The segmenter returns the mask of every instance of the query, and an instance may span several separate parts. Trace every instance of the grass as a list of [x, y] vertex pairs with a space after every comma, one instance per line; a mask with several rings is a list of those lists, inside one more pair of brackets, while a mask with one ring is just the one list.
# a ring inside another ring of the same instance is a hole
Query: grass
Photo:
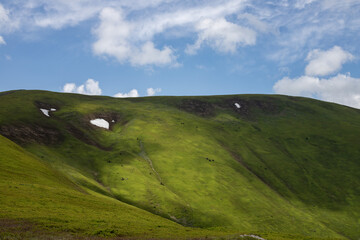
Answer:
[[[2, 170], [0, 186], [1, 191], [0, 200], [1, 206], [0, 217], [4, 226], [4, 220], [14, 219], [36, 224], [43, 232], [63, 234], [70, 233], [86, 236], [121, 236], [145, 238], [150, 237], [164, 237], [177, 238], [202, 236], [211, 233], [211, 231], [187, 228], [168, 220], [121, 202], [112, 198], [99, 194], [88, 189], [84, 189], [70, 181], [64, 176], [33, 155], [25, 151], [0, 135], [0, 150], [3, 154], [0, 158], [0, 166]], [[6, 236], [5, 228], [0, 236]]]
[[[235, 233], [257, 234], [269, 239], [358, 239], [360, 235], [360, 150], [358, 143], [360, 132], [360, 110], [309, 99], [266, 95], [243, 95], [200, 97], [159, 97], [128, 99], [116, 99], [108, 97], [95, 97], [39, 91], [17, 91], [0, 97], [0, 126], [38, 126], [55, 129], [63, 136], [51, 145], [30, 136], [27, 143], [19, 142], [21, 147], [1, 137], [1, 173], [0, 218], [27, 220], [53, 232], [64, 232], [82, 236], [120, 236], [144, 238], [192, 238], [210, 236], [225, 236], [236, 239]], [[107, 117], [116, 114], [119, 118], [110, 131], [89, 125], [89, 118], [105, 113]], [[49, 104], [58, 108], [51, 118], [45, 117], [36, 106], [35, 101]], [[185, 101], [190, 101], [197, 108], [189, 108]], [[234, 102], [239, 102], [242, 108], [236, 110]], [[82, 133], [81, 137], [74, 133], [73, 127]], [[19, 137], [12, 137], [15, 142], [19, 141]]]

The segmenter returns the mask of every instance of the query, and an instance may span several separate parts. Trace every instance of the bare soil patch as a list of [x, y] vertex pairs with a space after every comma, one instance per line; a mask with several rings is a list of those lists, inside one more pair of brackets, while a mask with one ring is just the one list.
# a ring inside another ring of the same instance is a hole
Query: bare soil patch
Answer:
[[60, 131], [56, 128], [48, 127], [37, 125], [5, 125], [0, 127], [0, 134], [17, 143], [20, 144], [36, 143], [49, 145], [56, 144], [62, 142], [64, 138]]
[[212, 116], [214, 115], [215, 111], [214, 105], [208, 102], [203, 101], [194, 99], [186, 99], [182, 101], [179, 107], [182, 110], [192, 113], [196, 114], [203, 117]]

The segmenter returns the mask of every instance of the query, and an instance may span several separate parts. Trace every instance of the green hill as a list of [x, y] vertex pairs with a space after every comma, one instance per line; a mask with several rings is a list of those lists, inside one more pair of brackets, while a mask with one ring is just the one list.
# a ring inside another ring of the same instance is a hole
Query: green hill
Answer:
[[[55, 235], [71, 237], [76, 236], [112, 236], [144, 238], [196, 238], [210, 236], [231, 236], [235, 238], [240, 234], [255, 234], [267, 239], [360, 239], [360, 110], [310, 99], [271, 95], [242, 95], [195, 97], [155, 97], [124, 99], [37, 91], [12, 91], [0, 93], [0, 143], [0, 235], [30, 236]], [[92, 119], [104, 119], [110, 124], [109, 130], [90, 124]], [[40, 109], [50, 110], [48, 118]], [[32, 227], [23, 228], [24, 223]]]

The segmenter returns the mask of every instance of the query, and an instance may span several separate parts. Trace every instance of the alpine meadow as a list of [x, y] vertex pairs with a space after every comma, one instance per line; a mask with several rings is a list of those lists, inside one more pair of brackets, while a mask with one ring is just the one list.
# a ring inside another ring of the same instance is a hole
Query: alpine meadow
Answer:
[[234, 95], [185, 97], [175, 96], [169, 97], [163, 96], [132, 98], [118, 98], [43, 91], [20, 90], [0, 92], [0, 239], [259, 239], [279, 240], [290, 239], [360, 239], [360, 110], [340, 105], [307, 98], [278, 95]]

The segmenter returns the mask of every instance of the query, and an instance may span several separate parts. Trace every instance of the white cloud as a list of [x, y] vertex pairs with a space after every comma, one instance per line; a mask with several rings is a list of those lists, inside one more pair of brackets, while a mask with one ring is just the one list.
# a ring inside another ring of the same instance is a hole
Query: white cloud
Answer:
[[254, 45], [256, 42], [256, 32], [248, 28], [240, 26], [231, 22], [230, 22], [223, 18], [212, 20], [214, 19], [203, 19], [197, 24], [196, 29], [199, 32], [197, 41], [192, 45], [188, 45], [186, 49], [186, 53], [191, 54], [195, 54], [200, 47], [205, 43], [212, 47], [214, 49], [220, 52], [227, 53], [234, 53], [239, 46], [250, 45]]
[[282, 79], [277, 82], [276, 83], [273, 88], [276, 93], [283, 94], [298, 96], [312, 97], [331, 102], [333, 102], [349, 106], [356, 108], [360, 108], [360, 78], [353, 78], [349, 75], [339, 74], [335, 76], [328, 79], [320, 79], [316, 77], [303, 76], [295, 79], [285, 78]]
[[318, 92], [320, 84], [320, 79], [315, 77], [305, 76], [301, 76], [301, 77], [293, 79], [291, 79], [287, 77], [285, 77], [274, 84], [273, 88], [276, 93], [283, 94], [298, 96], [312, 97]]
[[58, 1], [53, 1], [33, 1], [32, 0], [33, 4], [32, 8], [43, 6], [47, 14], [41, 14], [37, 13], [34, 17], [34, 24], [39, 27], [47, 27], [55, 29], [60, 29], [67, 26], [73, 26], [78, 24], [81, 22], [91, 18], [95, 16], [99, 11], [99, 7], [101, 7], [97, 1], [82, 0], [72, 1]]
[[63, 92], [69, 93], [76, 92], [76, 84], [74, 83], [66, 83], [63, 87]]
[[306, 59], [309, 63], [306, 67], [305, 71], [307, 75], [292, 79], [288, 77], [285, 77], [275, 83], [273, 87], [274, 92], [280, 94], [309, 97], [316, 98], [327, 101], [341, 104], [357, 108], [360, 108], [360, 78], [352, 78], [349, 73], [345, 75], [343, 74], [337, 74], [336, 76], [329, 78], [320, 78], [316, 76], [325, 76], [339, 71], [344, 63], [355, 58], [350, 53], [345, 51], [341, 47], [335, 46], [327, 51], [322, 51], [317, 49], [310, 52]]
[[155, 88], [157, 89], [152, 88], [148, 88], [147, 91], [147, 96], [153, 96], [157, 93], [161, 92], [162, 91], [161, 88]]
[[100, 87], [99, 86], [99, 82], [92, 79], [88, 79], [85, 83], [77, 87], [75, 83], [66, 83], [63, 87], [63, 92], [72, 93], [76, 93], [88, 95], [101, 95], [102, 91]]
[[[191, 4], [182, 6], [178, 1], [173, 1], [176, 7], [170, 8], [166, 11], [155, 11], [129, 19], [129, 12], [121, 8], [108, 7], [103, 9], [100, 14], [100, 24], [92, 30], [97, 40], [93, 45], [93, 50], [96, 55], [103, 56], [114, 57], [121, 63], [129, 63], [134, 66], [142, 66], [151, 65], [164, 66], [168, 65], [173, 66], [178, 66], [177, 58], [172, 47], [165, 45], [159, 48], [155, 47], [154, 38], [158, 35], [169, 33], [169, 37], [184, 37], [188, 34], [198, 33], [198, 39], [193, 49], [198, 48], [204, 43], [208, 44], [215, 49], [222, 52], [233, 52], [240, 46], [254, 44], [256, 39], [256, 33], [252, 30], [227, 21], [223, 17], [235, 12], [245, 5], [243, 0], [233, 0], [224, 2], [219, 0], [214, 0], [206, 4]], [[177, 36], [170, 36], [173, 31], [177, 32]]]
[[92, 95], [101, 95], [102, 91], [99, 86], [99, 82], [97, 81], [92, 80], [94, 79], [88, 79], [86, 82], [85, 87], [86, 91], [85, 89], [85, 94]]
[[[150, 7], [154, 7], [160, 4], [168, 2], [167, 0], [110, 0], [105, 1], [99, 0], [80, 0], [74, 1], [54, 0], [50, 1], [44, 0], [18, 0], [10, 5], [13, 9], [15, 13], [14, 20], [18, 21], [20, 25], [27, 26], [45, 28], [61, 29], [70, 26], [75, 26], [85, 21], [96, 17], [103, 9], [108, 7], [121, 8], [125, 8], [129, 11], [134, 11]], [[1, 7], [0, 9], [0, 17], [1, 15]]]
[[155, 48], [154, 43], [150, 41], [143, 42], [141, 41], [136, 42], [136, 38], [133, 34], [137, 32], [136, 27], [133, 23], [128, 22], [124, 19], [123, 12], [112, 8], [105, 8], [100, 15], [101, 24], [93, 31], [97, 38], [97, 40], [93, 45], [93, 49], [96, 55], [114, 56], [120, 63], [129, 62], [134, 66], [138, 65], [142, 66], [147, 65], [167, 65], [176, 63], [176, 58], [173, 53], [173, 52], [169, 47], [165, 46], [162, 50]]
[[[211, 15], [225, 15], [233, 13], [246, 4], [247, 0], [208, 0], [205, 4], [201, 2], [195, 2], [191, 0], [109, 0], [105, 1], [99, 0], [80, 0], [74, 1], [54, 0], [50, 1], [42, 0], [17, 0], [7, 5], [20, 14], [17, 15], [32, 24], [42, 27], [47, 27], [57, 29], [69, 26], [73, 26], [87, 20], [95, 17], [105, 8], [122, 9], [129, 13], [141, 13], [143, 14], [133, 15], [134, 19], [146, 18], [150, 21], [159, 21], [164, 24], [153, 26], [153, 28], [162, 28], [166, 25], [179, 24], [197, 19]], [[146, 32], [148, 29], [144, 29]]]
[[326, 51], [322, 51], [318, 49], [312, 50], [307, 56], [306, 60], [309, 61], [308, 65], [306, 66], [305, 71], [306, 75], [313, 76], [325, 76], [334, 73], [338, 72], [342, 67], [342, 65], [348, 61], [352, 60], [354, 58], [352, 54], [348, 52], [343, 50], [340, 46], [336, 46]]
[[251, 26], [256, 30], [260, 32], [267, 33], [272, 31], [273, 33], [276, 30], [267, 23], [263, 21], [257, 16], [247, 13], [243, 13], [238, 15], [238, 19], [242, 20], [246, 20], [250, 26]]
[[173, 50], [166, 46], [161, 50], [157, 49], [154, 47], [154, 43], [150, 41], [148, 41], [142, 45], [140, 49], [137, 49], [134, 54], [130, 56], [130, 61], [132, 65], [152, 65], [150, 64], [159, 65], [166, 65], [170, 64], [177, 65], [176, 62], [176, 58], [173, 53]]
[[5, 8], [0, 2], [0, 33], [9, 33], [15, 30], [19, 27], [19, 20], [14, 18], [12, 18], [10, 9]]
[[297, 0], [295, 3], [295, 8], [302, 9], [306, 7], [306, 5], [310, 4], [318, 0]]
[[0, 2], [0, 22], [7, 21], [8, 19], [8, 11], [4, 8], [2, 4]]
[[137, 97], [139, 97], [139, 94], [137, 90], [136, 89], [132, 89], [130, 92], [126, 93], [122, 93], [120, 92], [114, 95], [114, 97], [121, 98]]
[[[160, 35], [168, 39], [175, 38], [187, 38], [194, 34], [203, 36], [208, 34], [206, 43], [217, 50], [225, 52], [234, 52], [235, 48], [247, 44], [246, 36], [239, 37], [240, 35], [229, 32], [225, 33], [226, 29], [221, 29], [217, 37], [214, 29], [204, 30], [195, 28], [205, 19], [224, 19], [228, 16], [236, 13], [247, 5], [248, 0], [210, 0], [205, 3], [186, 0], [110, 0], [106, 1], [94, 0], [63, 1], [59, 0], [50, 1], [40, 0], [20, 0], [12, 4], [8, 4], [14, 14], [12, 18], [17, 20], [22, 29], [30, 32], [42, 28], [61, 29], [70, 26], [75, 26], [86, 20], [99, 18], [99, 22], [93, 27], [93, 33], [95, 37], [95, 41], [92, 46], [94, 54], [100, 56], [114, 58], [121, 63], [128, 63], [134, 66], [146, 66], [150, 65], [163, 66], [178, 66], [175, 48], [164, 42], [160, 44], [156, 41]], [[229, 30], [243, 31], [239, 25], [226, 21]], [[221, 40], [222, 36], [226, 39]]]
[[0, 45], [6, 45], [6, 43], [2, 36], [0, 36]]
[[290, 6], [281, 6], [278, 4], [269, 5], [265, 4], [253, 4], [252, 13], [260, 19], [277, 30], [273, 37], [267, 39], [267, 45], [271, 46], [266, 54], [269, 58], [278, 62], [283, 66], [296, 61], [304, 57], [304, 53], [311, 49], [318, 48], [328, 44], [338, 44], [346, 41], [347, 45], [356, 46], [360, 31], [360, 23], [359, 19], [355, 17], [360, 10], [359, 0], [348, 0], [344, 1], [330, 0], [323, 1], [315, 0], [300, 0], [291, 2]]
[[5, 9], [1, 3], [0, 4], [0, 27], [4, 27], [2, 26], [4, 25], [9, 21], [8, 10]]
[[[178, 65], [179, 46], [187, 45], [186, 52], [194, 55], [202, 46], [207, 45], [219, 52], [226, 53], [233, 53], [240, 47], [252, 45], [262, 40], [266, 40], [266, 46], [262, 52], [270, 58], [285, 65], [304, 57], [303, 53], [311, 49], [318, 48], [330, 41], [337, 43], [346, 39], [348, 45], [357, 45], [360, 29], [360, 21], [357, 17], [360, 10], [359, 0], [348, 0], [344, 1], [332, 0], [321, 1], [317, 0], [296, 0], [292, 1], [284, 0], [275, 1], [243, 0], [212, 0], [204, 1], [182, 0], [82, 0], [73, 1], [55, 0], [50, 1], [42, 0], [19, 0], [15, 1], [4, 1], [0, 6], [0, 35], [6, 33], [17, 30], [24, 36], [29, 33], [41, 33], [40, 29], [46, 28], [61, 29], [71, 26], [75, 26], [85, 21], [91, 24], [96, 23], [92, 27], [95, 40], [92, 46], [94, 54], [106, 58], [114, 58], [121, 63], [128, 63], [134, 66], [146, 66], [150, 65], [165, 66]], [[260, 36], [266, 34], [266, 39]]]

